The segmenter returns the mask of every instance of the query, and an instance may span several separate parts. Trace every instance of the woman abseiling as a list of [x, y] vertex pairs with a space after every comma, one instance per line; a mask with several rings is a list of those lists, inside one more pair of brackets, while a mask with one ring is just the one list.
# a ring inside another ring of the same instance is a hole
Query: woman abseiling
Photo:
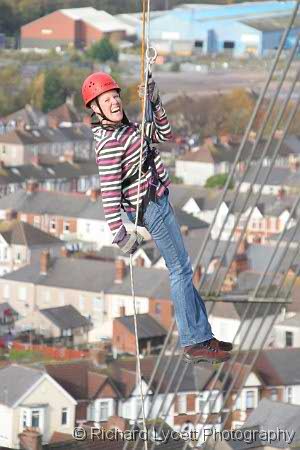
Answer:
[[[168, 173], [161, 159], [159, 151], [150, 145], [172, 139], [171, 128], [155, 81], [151, 78], [147, 88], [147, 94], [152, 106], [153, 116], [153, 123], [145, 123], [146, 138], [143, 145], [142, 168], [140, 187], [138, 224], [145, 227], [149, 232], [165, 261], [169, 274], [171, 294], [180, 341], [185, 360], [189, 362], [207, 361], [212, 362], [227, 361], [230, 357], [231, 343], [217, 340], [213, 334], [208, 319], [204, 302], [193, 284], [193, 273], [189, 256], [186, 251], [179, 226], [169, 201], [169, 189], [170, 181]], [[85, 105], [92, 110], [92, 116], [97, 117], [97, 122], [92, 125], [95, 142], [96, 160], [99, 170], [101, 192], [105, 217], [113, 236], [113, 240], [127, 256], [134, 253], [139, 247], [143, 239], [139, 233], [128, 233], [121, 218], [121, 208], [124, 209], [129, 219], [134, 223], [137, 201], [141, 139], [141, 127], [137, 124], [129, 121], [124, 111], [120, 94], [121, 90], [116, 81], [107, 73], [97, 72], [90, 75], [82, 84], [82, 95]], [[140, 96], [145, 95], [145, 87], [140, 85], [139, 90]]]

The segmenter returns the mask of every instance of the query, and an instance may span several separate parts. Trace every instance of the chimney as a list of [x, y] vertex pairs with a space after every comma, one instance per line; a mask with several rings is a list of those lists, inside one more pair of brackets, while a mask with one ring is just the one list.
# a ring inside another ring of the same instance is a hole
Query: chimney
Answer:
[[115, 278], [114, 282], [117, 284], [121, 284], [123, 282], [125, 275], [126, 267], [124, 259], [118, 258], [115, 260]]
[[47, 274], [49, 268], [50, 262], [50, 254], [49, 250], [43, 250], [40, 255], [40, 274], [45, 275]]
[[108, 430], [116, 429], [122, 432], [126, 432], [125, 431], [130, 429], [130, 425], [129, 420], [118, 416], [112, 416], [110, 417], [109, 417], [107, 422], [106, 427]]
[[61, 246], [60, 252], [60, 256], [64, 257], [68, 257], [70, 256], [70, 252], [64, 245], [62, 248]]
[[17, 218], [17, 211], [16, 211], [11, 208], [5, 211], [6, 219], [7, 220], [9, 221]]
[[201, 265], [197, 265], [199, 266], [194, 269], [193, 278], [193, 283], [197, 288], [200, 283], [202, 275], [202, 269]]
[[121, 306], [119, 309], [119, 315], [120, 317], [124, 317], [125, 315], [125, 306]]
[[98, 197], [98, 190], [93, 188], [90, 191], [90, 199], [92, 202], [96, 202]]
[[21, 433], [17, 436], [19, 437], [20, 449], [27, 450], [42, 450], [42, 436], [38, 430], [38, 429], [32, 427], [28, 427]]
[[38, 185], [37, 181], [33, 179], [28, 179], [26, 183], [26, 191], [29, 195], [30, 194], [37, 191], [38, 189]]

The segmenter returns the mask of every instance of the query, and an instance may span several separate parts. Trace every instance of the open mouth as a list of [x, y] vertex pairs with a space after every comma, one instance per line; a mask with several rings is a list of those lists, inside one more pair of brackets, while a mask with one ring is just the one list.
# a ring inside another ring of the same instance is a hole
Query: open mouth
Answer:
[[116, 113], [120, 112], [120, 108], [118, 107], [119, 108], [115, 108], [110, 112], [114, 114], [115, 113]]

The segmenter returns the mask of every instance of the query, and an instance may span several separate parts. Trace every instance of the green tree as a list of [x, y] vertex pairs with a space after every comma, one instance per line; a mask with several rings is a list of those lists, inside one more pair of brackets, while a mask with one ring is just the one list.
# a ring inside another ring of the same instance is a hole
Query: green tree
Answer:
[[64, 103], [65, 99], [65, 92], [62, 79], [60, 74], [58, 70], [53, 69], [45, 72], [44, 87], [42, 106], [42, 111], [47, 112], [55, 108]]
[[[224, 174], [219, 174], [209, 177], [206, 181], [205, 187], [208, 188], [222, 188], [224, 187], [228, 177], [228, 174], [226, 173]], [[232, 181], [231, 181], [228, 188], [233, 189], [234, 185]]]
[[108, 38], [104, 38], [94, 44], [89, 48], [87, 53], [92, 59], [100, 61], [100, 62], [113, 61], [117, 62], [118, 60], [118, 51], [110, 41]]

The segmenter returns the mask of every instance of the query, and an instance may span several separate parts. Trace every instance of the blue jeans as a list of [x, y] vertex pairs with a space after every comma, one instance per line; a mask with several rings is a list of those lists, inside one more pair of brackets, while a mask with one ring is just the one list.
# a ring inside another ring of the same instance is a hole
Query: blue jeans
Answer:
[[[178, 224], [168, 197], [168, 190], [165, 194], [155, 202], [149, 202], [144, 215], [144, 225], [155, 241], [156, 245], [164, 259], [169, 272], [171, 292], [171, 296], [174, 306], [175, 315], [180, 341], [182, 347], [202, 342], [212, 338], [213, 334], [208, 319], [205, 305], [201, 297], [193, 284], [193, 272], [189, 256], [184, 246], [180, 228]], [[126, 212], [130, 221], [134, 222], [135, 216], [135, 212]]]

